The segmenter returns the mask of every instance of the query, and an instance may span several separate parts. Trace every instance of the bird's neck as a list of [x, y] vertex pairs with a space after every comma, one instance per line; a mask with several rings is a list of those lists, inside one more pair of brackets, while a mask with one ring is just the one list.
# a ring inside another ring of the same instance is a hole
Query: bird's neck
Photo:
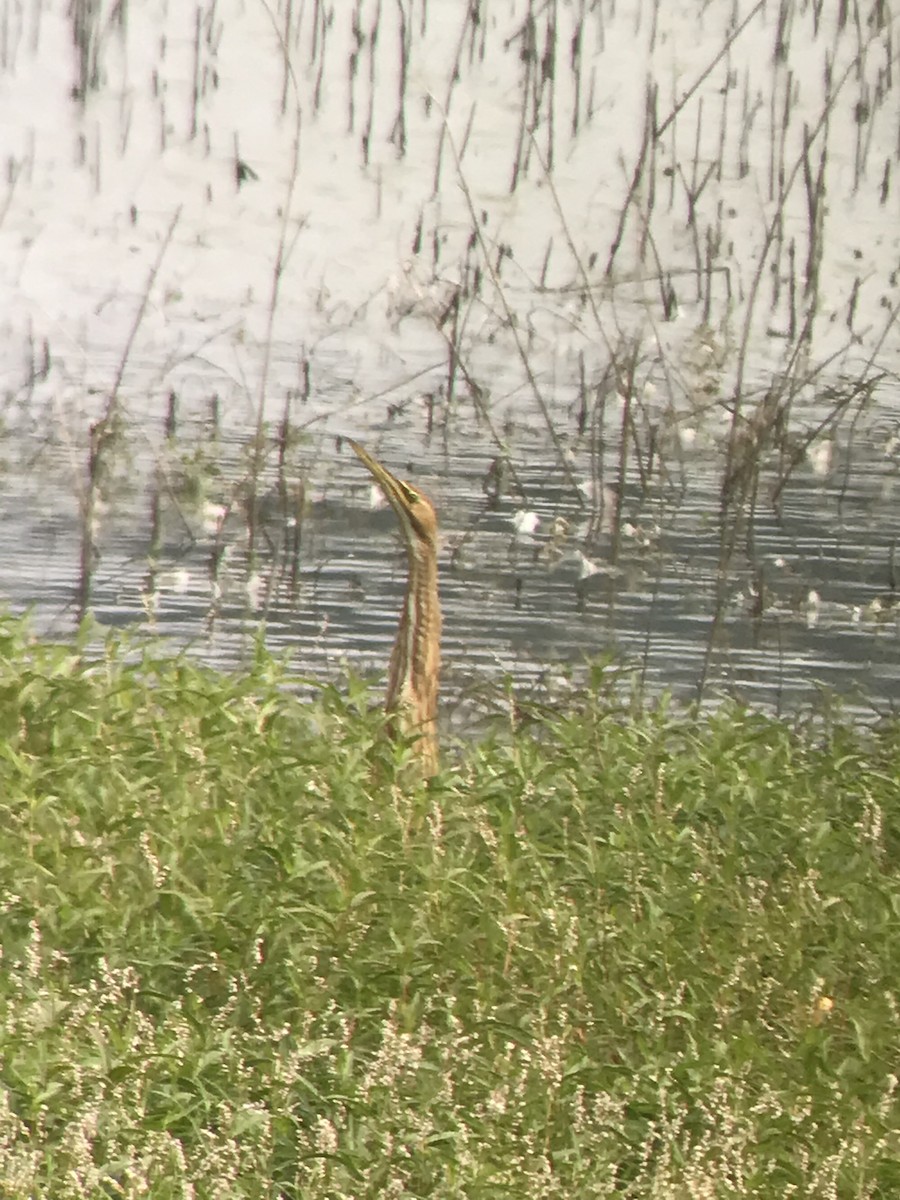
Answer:
[[417, 546], [409, 551], [409, 574], [391, 666], [391, 685], [389, 689], [393, 702], [392, 707], [412, 706], [423, 720], [433, 720], [436, 705], [440, 655], [441, 616], [438, 587], [438, 573], [434, 553]]

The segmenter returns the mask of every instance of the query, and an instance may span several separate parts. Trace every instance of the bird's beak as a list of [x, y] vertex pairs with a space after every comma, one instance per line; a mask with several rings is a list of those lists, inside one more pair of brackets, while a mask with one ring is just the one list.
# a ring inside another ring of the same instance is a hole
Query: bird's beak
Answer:
[[407, 506], [405, 494], [405, 485], [390, 472], [362, 446], [352, 439], [346, 439], [354, 451], [373, 476], [384, 492], [386, 497], [396, 510], [398, 505], [405, 511]]

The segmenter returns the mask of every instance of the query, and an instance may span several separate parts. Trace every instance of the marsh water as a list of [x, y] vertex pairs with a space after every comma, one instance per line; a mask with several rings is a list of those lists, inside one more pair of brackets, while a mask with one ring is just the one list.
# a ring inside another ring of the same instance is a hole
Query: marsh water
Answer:
[[406, 570], [392, 519], [342, 439], [352, 435], [432, 496], [441, 512], [447, 708], [511, 677], [519, 690], [558, 695], [589, 661], [613, 652], [648, 690], [711, 698], [726, 692], [788, 711], [833, 688], [859, 713], [886, 711], [900, 698], [895, 557], [900, 418], [897, 20], [885, 3], [474, 2], [262, 4], [247, 0], [79, 5], [21, 0], [4, 4], [0, 58], [6, 178], [0, 216], [3, 394], [0, 590], [12, 610], [32, 609], [38, 628], [66, 636], [86, 610], [103, 626], [134, 626], [223, 667], [240, 664], [262, 630], [271, 649], [290, 648], [299, 679], [333, 678], [346, 666], [377, 673], [388, 657]]

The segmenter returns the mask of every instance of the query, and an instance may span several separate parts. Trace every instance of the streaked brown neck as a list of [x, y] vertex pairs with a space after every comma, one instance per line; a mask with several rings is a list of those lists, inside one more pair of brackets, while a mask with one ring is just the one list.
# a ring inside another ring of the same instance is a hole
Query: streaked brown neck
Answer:
[[400, 616], [398, 633], [391, 659], [386, 709], [397, 713], [399, 726], [404, 732], [422, 736], [421, 752], [427, 775], [437, 770], [436, 718], [440, 659], [441, 616], [436, 559], [433, 551], [417, 542], [408, 548], [409, 562], [409, 577]]

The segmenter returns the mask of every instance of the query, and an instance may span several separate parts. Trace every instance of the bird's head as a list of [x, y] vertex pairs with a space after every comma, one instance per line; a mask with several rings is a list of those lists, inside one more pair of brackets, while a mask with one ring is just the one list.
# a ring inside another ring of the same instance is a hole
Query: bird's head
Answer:
[[406, 545], [411, 551], [415, 551], [417, 543], [424, 543], [432, 550], [436, 549], [438, 527], [435, 509], [431, 501], [420, 489], [395, 476], [354, 440], [348, 439], [350, 445], [378, 483], [398, 518]]

